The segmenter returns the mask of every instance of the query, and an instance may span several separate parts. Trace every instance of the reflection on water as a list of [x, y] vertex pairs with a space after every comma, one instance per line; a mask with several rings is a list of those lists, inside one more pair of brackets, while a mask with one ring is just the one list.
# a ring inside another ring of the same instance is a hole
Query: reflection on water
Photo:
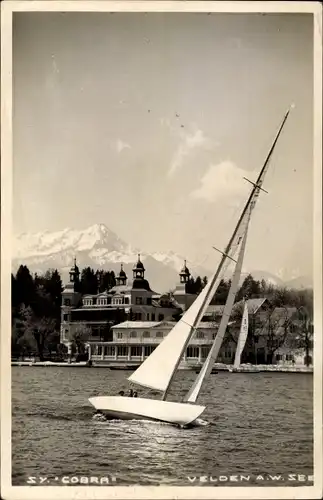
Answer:
[[[88, 401], [89, 397], [97, 395], [112, 395], [129, 388], [126, 372], [92, 368], [63, 368], [13, 367], [13, 442], [12, 472], [14, 485], [24, 485], [27, 476], [41, 474], [62, 476], [69, 475], [93, 475], [97, 476], [116, 475], [118, 484], [158, 484], [189, 485], [187, 476], [196, 475], [283, 473], [312, 474], [313, 435], [312, 437], [312, 376], [307, 374], [262, 373], [256, 374], [231, 374], [223, 372], [211, 377], [201, 395], [201, 403], [207, 407], [201, 418], [200, 426], [184, 429], [166, 424], [144, 420], [122, 421], [118, 420], [98, 421], [94, 416], [95, 411]], [[195, 373], [179, 372], [170, 395], [172, 400], [178, 400], [192, 384]], [[140, 397], [151, 397], [151, 391], [142, 389]]]

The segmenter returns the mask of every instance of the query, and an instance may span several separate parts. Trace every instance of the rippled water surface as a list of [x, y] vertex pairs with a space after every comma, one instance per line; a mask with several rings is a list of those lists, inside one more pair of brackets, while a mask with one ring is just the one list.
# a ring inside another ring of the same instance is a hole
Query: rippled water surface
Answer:
[[[223, 372], [210, 376], [199, 402], [208, 406], [203, 415], [209, 425], [190, 429], [182, 429], [164, 424], [141, 421], [116, 421], [98, 422], [93, 419], [94, 410], [88, 402], [88, 398], [95, 395], [115, 395], [120, 389], [128, 390], [127, 371], [112, 371], [102, 368], [28, 367], [12, 367], [12, 485], [25, 485], [29, 476], [61, 477], [66, 476], [115, 476], [118, 484], [150, 484], [189, 485], [188, 476], [212, 476], [239, 474], [313, 474], [312, 374], [273, 373], [233, 374]], [[197, 374], [183, 371], [178, 373], [170, 398], [176, 400], [183, 396]], [[153, 395], [147, 390], [141, 390], [139, 396]]]

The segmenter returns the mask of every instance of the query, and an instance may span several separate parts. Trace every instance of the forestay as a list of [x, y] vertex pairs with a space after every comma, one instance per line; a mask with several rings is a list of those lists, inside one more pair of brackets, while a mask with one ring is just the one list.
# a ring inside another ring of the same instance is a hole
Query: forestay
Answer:
[[248, 307], [247, 302], [245, 302], [240, 332], [236, 351], [234, 363], [234, 368], [238, 368], [240, 366], [241, 360], [241, 356], [247, 339], [248, 331], [249, 320], [248, 319]]

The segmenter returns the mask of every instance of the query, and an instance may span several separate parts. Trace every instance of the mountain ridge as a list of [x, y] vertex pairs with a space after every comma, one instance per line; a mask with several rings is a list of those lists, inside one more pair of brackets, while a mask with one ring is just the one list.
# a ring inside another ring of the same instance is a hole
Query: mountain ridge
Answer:
[[[185, 258], [173, 251], [164, 252], [160, 251], [148, 252], [137, 248], [126, 242], [104, 224], [99, 223], [80, 230], [68, 228], [52, 232], [48, 231], [33, 233], [23, 233], [13, 237], [13, 252], [12, 263], [15, 270], [21, 263], [28, 266], [32, 272], [42, 273], [50, 268], [56, 268], [61, 272], [64, 282], [68, 277], [68, 272], [73, 262], [75, 256], [80, 267], [108, 268], [118, 274], [121, 262], [128, 277], [132, 278], [132, 266], [136, 263], [139, 253], [146, 268], [146, 277], [154, 289], [164, 291], [174, 288], [179, 281], [179, 273], [184, 263]], [[257, 279], [264, 279], [280, 286], [287, 286], [289, 283], [272, 273], [257, 270], [249, 272]], [[187, 259], [187, 264], [193, 276], [209, 276], [213, 272]], [[304, 287], [303, 282], [308, 286], [311, 280], [307, 277], [296, 277], [289, 281], [299, 288]]]

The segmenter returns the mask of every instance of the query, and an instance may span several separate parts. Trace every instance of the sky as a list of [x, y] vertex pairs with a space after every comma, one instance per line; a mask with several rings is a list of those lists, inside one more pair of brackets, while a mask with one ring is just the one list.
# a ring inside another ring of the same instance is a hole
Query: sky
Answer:
[[246, 259], [246, 265], [278, 274], [285, 278], [312, 274], [313, 154], [313, 20], [311, 14], [123, 13], [15, 13], [13, 27], [13, 225], [15, 234], [25, 232], [54, 231], [68, 227], [80, 229], [96, 223], [104, 223], [126, 241], [146, 251], [175, 251], [196, 263], [210, 268], [214, 259], [213, 245], [221, 249], [227, 243], [251, 187], [242, 177], [255, 180], [285, 113], [291, 103], [295, 104], [274, 153], [264, 186], [268, 194], [262, 192], [251, 222]]

